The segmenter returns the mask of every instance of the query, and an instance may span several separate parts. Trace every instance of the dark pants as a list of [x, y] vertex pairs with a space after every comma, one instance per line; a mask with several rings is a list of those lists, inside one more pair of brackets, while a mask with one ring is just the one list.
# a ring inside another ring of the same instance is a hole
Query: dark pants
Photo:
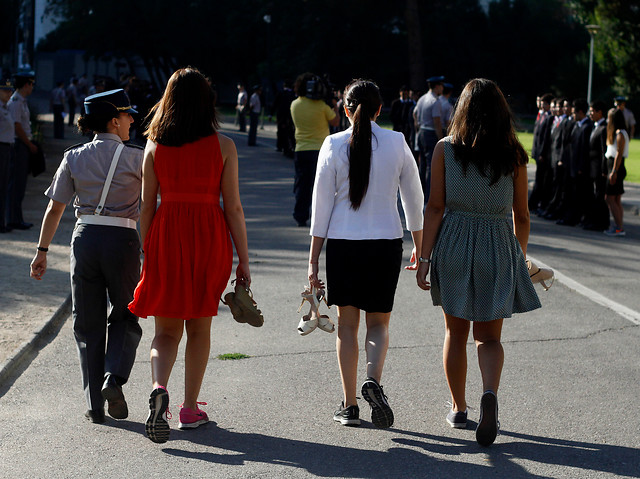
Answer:
[[260, 114], [258, 113], [250, 112], [250, 126], [248, 136], [248, 146], [255, 146], [256, 144], [257, 131], [259, 119]]
[[310, 217], [310, 210], [312, 199], [313, 186], [314, 184], [319, 150], [309, 150], [296, 152], [294, 163], [295, 169], [294, 186], [295, 204], [293, 213], [293, 217], [299, 225], [304, 225]]
[[244, 132], [246, 131], [246, 114], [239, 110], [238, 111], [238, 115], [239, 131]]
[[54, 129], [54, 138], [59, 139], [64, 139], [64, 116], [63, 118], [64, 106], [62, 105], [57, 105], [53, 105]]
[[557, 164], [553, 169], [553, 177], [551, 191], [551, 199], [544, 213], [552, 219], [559, 217], [564, 198], [565, 182], [565, 168], [564, 164]]
[[606, 183], [608, 182], [608, 177], [601, 175], [594, 179], [594, 191], [593, 204], [588, 207], [585, 219], [586, 227], [595, 230], [605, 230], [609, 228], [609, 210], [605, 200]]
[[9, 168], [8, 200], [7, 209], [7, 223], [23, 223], [22, 204], [25, 194], [29, 165], [29, 149], [21, 140], [16, 140], [14, 148], [15, 153]]
[[418, 135], [418, 143], [420, 154], [419, 174], [423, 190], [425, 203], [428, 202], [430, 191], [430, 178], [431, 164], [433, 152], [438, 140], [437, 136], [434, 130], [420, 129]]
[[[136, 230], [113, 226], [91, 225], [76, 225], [71, 242], [70, 266], [73, 308], [73, 326], [81, 367], [84, 390], [89, 409], [101, 409], [104, 405], [101, 389], [106, 373], [118, 376], [120, 385], [126, 383], [134, 363], [136, 352], [142, 333], [137, 317], [129, 311], [127, 305], [133, 298], [133, 293], [140, 276], [140, 240]], [[111, 305], [111, 310], [107, 317], [107, 298]]]
[[75, 100], [70, 100], [68, 101], [69, 111], [69, 116], [68, 125], [70, 126], [74, 126], [76, 104]]
[[587, 175], [580, 173], [571, 178], [569, 189], [567, 193], [568, 198], [567, 202], [568, 206], [563, 218], [566, 224], [573, 225], [580, 223], [588, 210], [588, 206], [593, 204], [594, 200], [593, 185], [592, 179]]
[[283, 151], [284, 155], [292, 157], [295, 147], [295, 131], [294, 126], [290, 118], [286, 118], [285, 120], [277, 120], [277, 148], [279, 151]]
[[529, 199], [528, 206], [531, 211], [533, 211], [546, 208], [551, 200], [552, 191], [553, 171], [548, 158], [542, 160], [538, 159], [536, 162], [535, 182]]
[[9, 182], [9, 170], [14, 154], [14, 149], [12, 145], [8, 144], [0, 144], [0, 230], [4, 230], [4, 229], [9, 221], [5, 219], [7, 212], [8, 184]]

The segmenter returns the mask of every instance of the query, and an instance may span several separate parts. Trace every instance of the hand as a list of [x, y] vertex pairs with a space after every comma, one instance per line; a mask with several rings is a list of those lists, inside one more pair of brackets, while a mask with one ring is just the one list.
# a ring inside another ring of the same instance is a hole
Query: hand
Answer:
[[420, 263], [416, 274], [417, 284], [420, 288], [426, 291], [430, 290], [431, 288], [429, 281], [427, 279], [429, 271], [430, 263]]
[[416, 270], [418, 269], [418, 265], [417, 258], [418, 260], [418, 255], [416, 251], [416, 247], [414, 245], [410, 259], [411, 265], [407, 266], [405, 266], [405, 270]]
[[308, 273], [309, 285], [316, 288], [320, 289], [324, 289], [324, 283], [318, 277], [319, 266], [318, 263], [310, 263], [308, 269]]
[[30, 267], [30, 276], [37, 280], [42, 280], [42, 276], [45, 274], [47, 267], [47, 258], [45, 252], [37, 251], [37, 252], [32, 261]]
[[609, 175], [609, 181], [612, 185], [616, 183], [617, 176], [617, 172], [616, 171], [612, 171]]
[[242, 284], [246, 287], [249, 287], [251, 283], [251, 277], [249, 268], [248, 264], [239, 263], [236, 269], [236, 281], [238, 284]]
[[31, 142], [28, 146], [29, 149], [32, 154], [34, 154], [38, 152], [38, 147], [32, 143]]

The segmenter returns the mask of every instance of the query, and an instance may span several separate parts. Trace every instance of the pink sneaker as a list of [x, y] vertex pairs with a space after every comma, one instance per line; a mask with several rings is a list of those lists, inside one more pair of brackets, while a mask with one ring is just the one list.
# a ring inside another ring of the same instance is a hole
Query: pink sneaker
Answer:
[[[189, 429], [196, 428], [203, 424], [209, 422], [208, 415], [198, 407], [196, 412], [195, 411], [182, 405], [180, 406], [179, 421], [179, 429]], [[198, 405], [206, 405], [206, 402], [197, 402]]]

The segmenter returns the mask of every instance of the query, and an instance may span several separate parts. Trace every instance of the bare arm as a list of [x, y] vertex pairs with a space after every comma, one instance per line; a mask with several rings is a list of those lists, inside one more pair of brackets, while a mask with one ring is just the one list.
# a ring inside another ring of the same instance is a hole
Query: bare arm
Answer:
[[421, 250], [423, 233], [422, 229], [418, 231], [413, 231], [411, 232], [413, 244], [414, 245], [410, 259], [411, 265], [405, 266], [405, 270], [417, 270], [419, 265], [418, 259], [421, 255]]
[[528, 185], [526, 165], [523, 165], [517, 168], [514, 177], [513, 215], [514, 233], [526, 258], [527, 247], [530, 229], [530, 222], [528, 204]]
[[338, 109], [336, 104], [334, 104], [332, 109], [335, 113], [335, 115], [333, 119], [331, 120], [329, 120], [329, 125], [334, 127], [339, 125], [340, 119], [340, 117]]
[[148, 139], [144, 152], [142, 182], [142, 197], [140, 221], [140, 225], [141, 237], [143, 245], [151, 224], [156, 212], [158, 188], [159, 184], [154, 169], [154, 157], [156, 148], [156, 144]]
[[15, 131], [16, 135], [19, 139], [21, 141], [27, 146], [32, 153], [37, 152], [37, 148], [29, 139], [20, 123], [16, 122], [15, 125]]
[[319, 264], [319, 258], [325, 239], [321, 237], [312, 236], [310, 247], [309, 260], [308, 274], [309, 284], [318, 288], [324, 288], [324, 283], [318, 278]]
[[[444, 154], [444, 145], [441, 139], [437, 144], [433, 152], [431, 171], [431, 189], [429, 199], [425, 210], [423, 234], [421, 252], [421, 257], [430, 258], [434, 246], [439, 232], [445, 209], [445, 177]], [[419, 263], [418, 270], [416, 276], [418, 285], [422, 290], [430, 290], [430, 284], [427, 278], [430, 267], [430, 263]]]
[[[45, 248], [49, 247], [54, 236], [66, 206], [65, 204], [54, 200], [50, 200], [44, 215], [39, 238], [38, 246]], [[31, 263], [30, 268], [30, 276], [35, 279], [41, 280], [46, 271], [47, 265], [47, 253], [38, 250]]]
[[245, 219], [240, 197], [239, 190], [238, 160], [236, 147], [231, 139], [220, 134], [219, 137], [224, 164], [221, 181], [221, 188], [224, 210], [224, 215], [231, 234], [238, 258], [239, 262], [236, 272], [236, 281], [250, 286], [251, 280], [249, 265], [248, 246]]
[[623, 159], [623, 154], [626, 142], [624, 136], [621, 132], [618, 132], [616, 136], [616, 141], [617, 149], [612, 170], [609, 176], [609, 181], [611, 185], [615, 184], [617, 179], [617, 173], [619, 169], [622, 165]]

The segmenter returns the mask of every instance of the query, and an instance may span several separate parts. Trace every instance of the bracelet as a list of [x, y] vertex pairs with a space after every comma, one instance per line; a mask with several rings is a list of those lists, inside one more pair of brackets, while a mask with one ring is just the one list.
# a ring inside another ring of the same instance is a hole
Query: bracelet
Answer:
[[43, 252], [48, 252], [49, 249], [46, 247], [37, 246], [37, 250]]
[[425, 263], [429, 264], [433, 261], [429, 258], [427, 258], [419, 257], [418, 260], [419, 263]]

